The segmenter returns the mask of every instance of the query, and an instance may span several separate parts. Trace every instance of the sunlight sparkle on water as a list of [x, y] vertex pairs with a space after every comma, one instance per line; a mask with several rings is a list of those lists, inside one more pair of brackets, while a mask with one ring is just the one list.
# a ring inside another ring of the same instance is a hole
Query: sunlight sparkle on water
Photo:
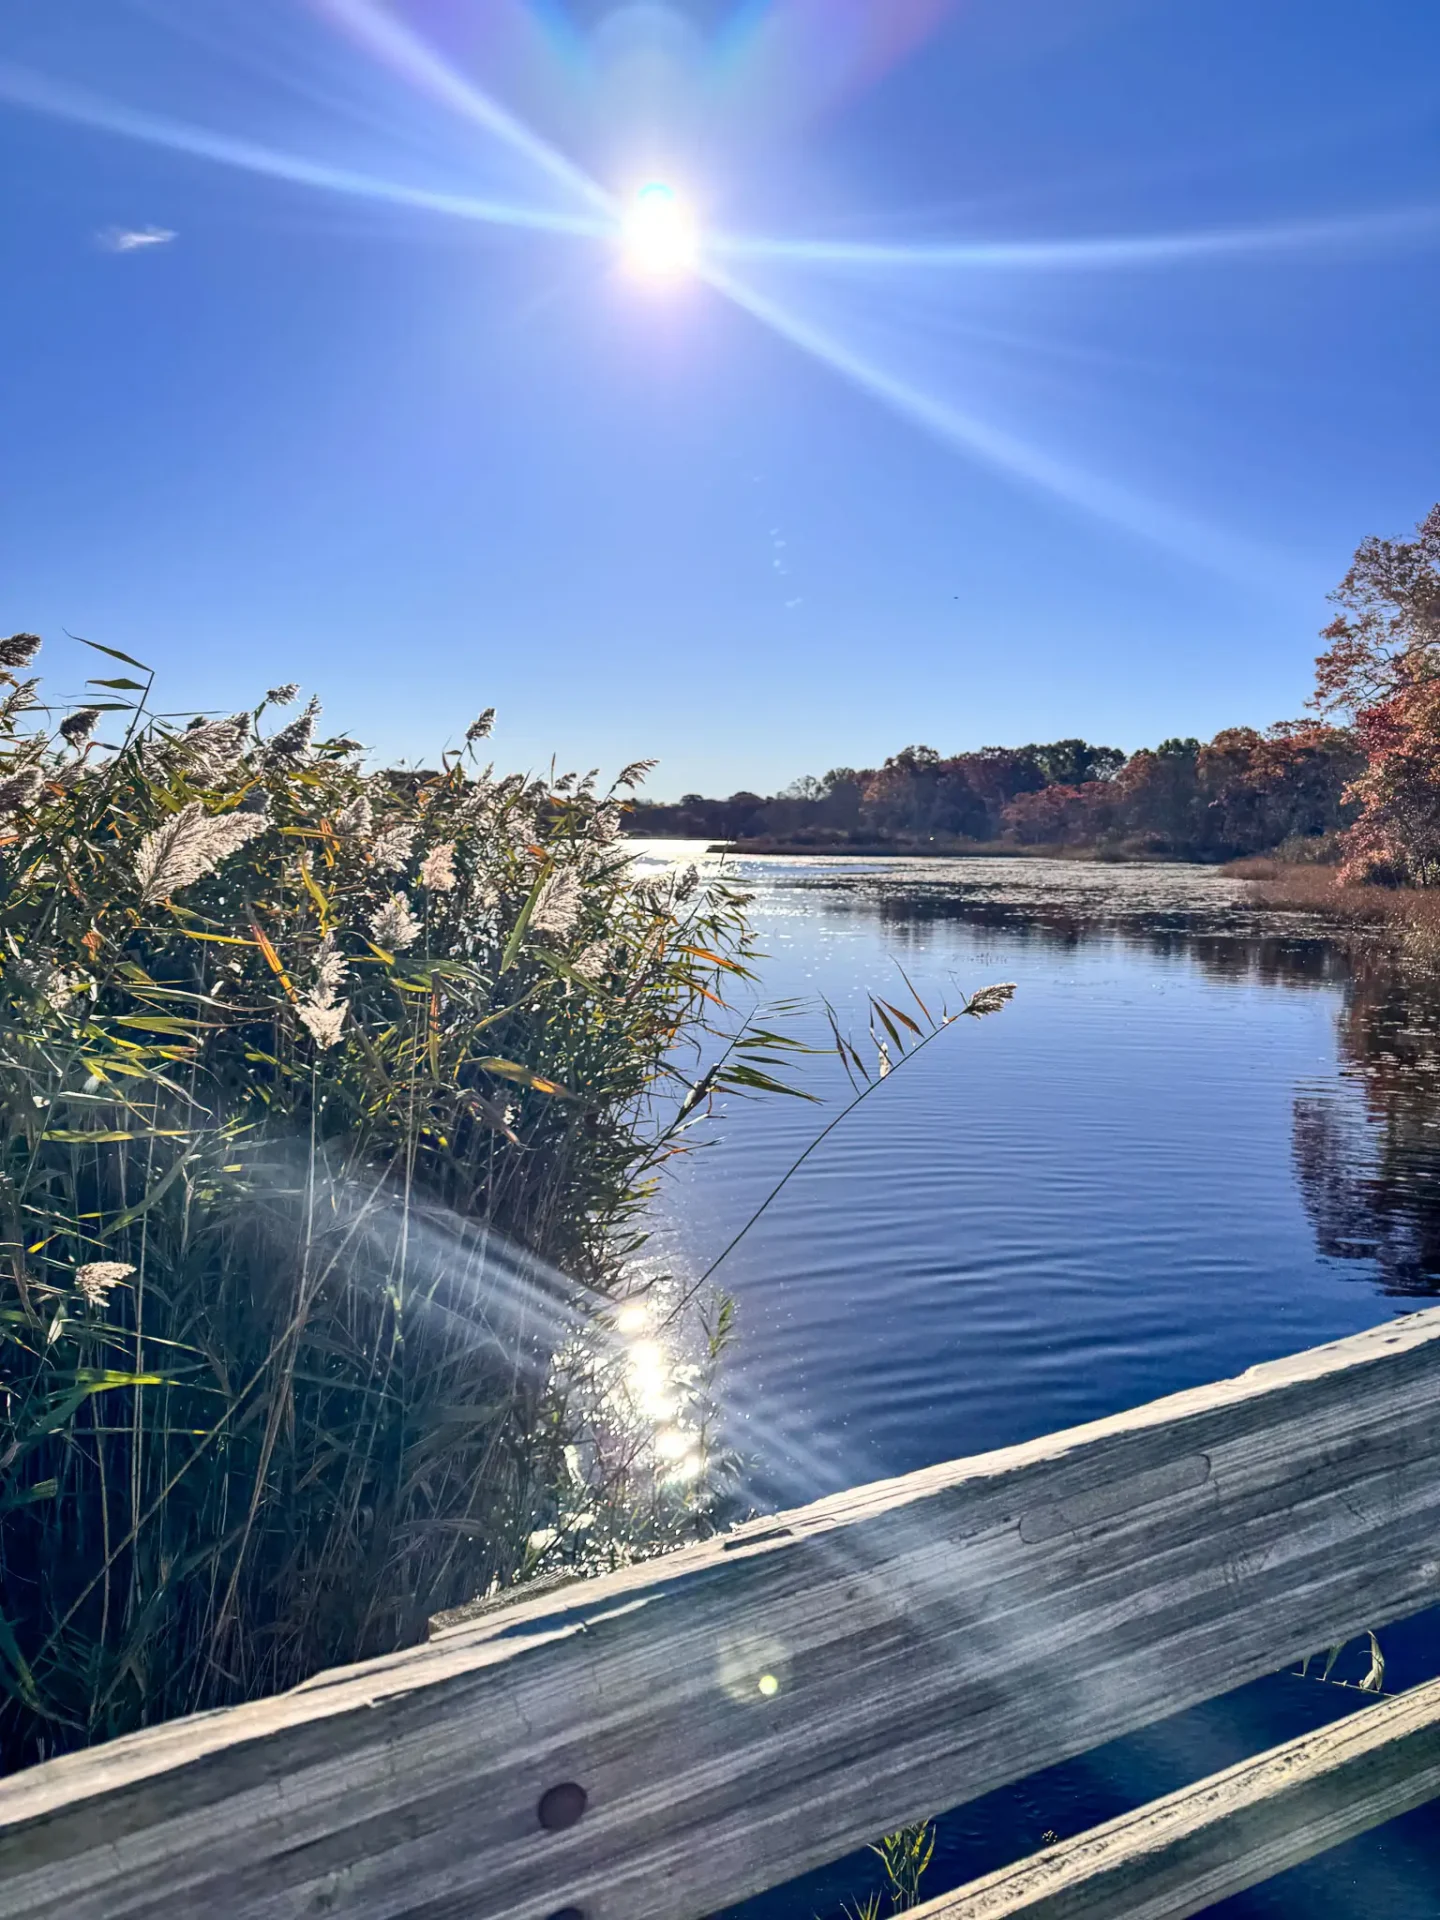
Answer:
[[698, 259], [698, 236], [693, 216], [670, 185], [654, 180], [643, 186], [633, 198], [624, 225], [624, 258], [632, 273], [650, 280], [674, 279], [694, 272]]

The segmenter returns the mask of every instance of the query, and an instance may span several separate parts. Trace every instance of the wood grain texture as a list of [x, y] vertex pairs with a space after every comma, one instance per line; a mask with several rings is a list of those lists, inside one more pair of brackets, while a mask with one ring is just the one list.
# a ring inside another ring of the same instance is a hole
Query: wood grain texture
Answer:
[[[167, 1726], [23, 1773], [0, 1788], [0, 1914], [51, 1920], [296, 1919], [337, 1913], [365, 1920], [542, 1920], [570, 1908], [593, 1920], [690, 1920], [835, 1858], [879, 1832], [978, 1795], [1440, 1598], [1440, 1309], [1085, 1427], [831, 1498], [755, 1528], [753, 1538], [711, 1543], [441, 1631], [424, 1647], [318, 1679], [278, 1699]], [[560, 1832], [539, 1825], [540, 1797], [563, 1782], [585, 1788], [584, 1816]]]
[[1221, 1901], [1440, 1796], [1440, 1682], [1434, 1682], [1291, 1742], [921, 1907], [914, 1920], [1187, 1920]]

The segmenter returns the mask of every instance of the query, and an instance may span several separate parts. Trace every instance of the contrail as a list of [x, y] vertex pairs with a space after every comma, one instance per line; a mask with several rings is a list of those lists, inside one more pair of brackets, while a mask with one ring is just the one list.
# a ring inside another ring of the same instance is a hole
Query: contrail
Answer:
[[17, 66], [0, 63], [0, 99], [40, 113], [276, 179], [396, 205], [413, 207], [473, 222], [591, 237], [607, 236], [614, 223], [589, 215], [553, 213], [470, 196], [398, 183], [137, 110], [48, 80]]

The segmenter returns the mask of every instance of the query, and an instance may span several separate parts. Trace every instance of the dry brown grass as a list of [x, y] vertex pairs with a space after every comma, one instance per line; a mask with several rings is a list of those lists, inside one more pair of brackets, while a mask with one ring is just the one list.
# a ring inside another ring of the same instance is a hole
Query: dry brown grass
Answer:
[[1400, 937], [1426, 945], [1440, 944], [1440, 889], [1390, 888], [1344, 883], [1336, 867], [1314, 864], [1292, 864], [1272, 858], [1256, 857], [1235, 862], [1227, 870], [1253, 883], [1260, 903], [1279, 908], [1315, 912], [1351, 925], [1387, 930]]

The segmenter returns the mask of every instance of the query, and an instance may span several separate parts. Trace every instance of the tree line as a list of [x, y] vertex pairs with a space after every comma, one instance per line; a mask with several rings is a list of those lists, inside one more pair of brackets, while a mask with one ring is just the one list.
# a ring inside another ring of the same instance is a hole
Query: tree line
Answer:
[[943, 755], [929, 745], [908, 746], [876, 768], [837, 767], [821, 777], [805, 776], [772, 797], [741, 790], [724, 800], [686, 793], [677, 804], [637, 803], [626, 825], [632, 834], [816, 847], [1047, 846], [1221, 861], [1280, 849], [1299, 857], [1336, 859], [1344, 880], [1429, 886], [1440, 882], [1440, 508], [1437, 504], [1419, 525], [1414, 540], [1366, 539], [1332, 598], [1341, 610], [1327, 628], [1307, 717], [1268, 728], [1225, 728], [1208, 742], [1176, 737], [1131, 754], [1077, 739]]
[[1092, 847], [1201, 860], [1228, 859], [1272, 849], [1288, 840], [1317, 840], [1343, 829], [1354, 811], [1344, 796], [1364, 764], [1348, 728], [1279, 726], [1266, 732], [1243, 728], [1226, 729], [1209, 742], [1177, 737], [1132, 754], [1077, 739], [1015, 747], [992, 747], [946, 756], [927, 746], [908, 746], [877, 769], [838, 768], [767, 797], [743, 791], [721, 800], [688, 793], [677, 804], [638, 803], [628, 824], [634, 834], [736, 841], [775, 841], [819, 848], [1009, 843], [1019, 846]]

